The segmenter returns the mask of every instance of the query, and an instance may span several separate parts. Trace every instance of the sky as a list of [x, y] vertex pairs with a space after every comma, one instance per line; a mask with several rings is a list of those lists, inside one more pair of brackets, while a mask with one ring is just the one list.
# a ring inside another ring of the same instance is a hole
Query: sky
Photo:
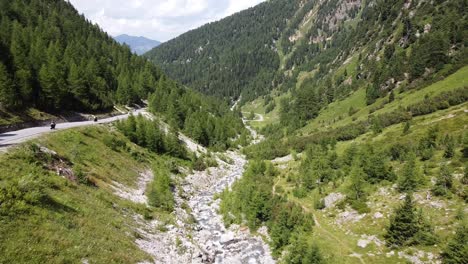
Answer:
[[116, 36], [121, 34], [125, 34], [137, 36], [142, 36], [163, 42], [173, 38], [189, 30], [194, 29], [209, 22], [215, 21], [255, 5], [266, 0], [69, 0], [79, 12], [85, 15], [88, 19], [97, 24], [111, 35]]

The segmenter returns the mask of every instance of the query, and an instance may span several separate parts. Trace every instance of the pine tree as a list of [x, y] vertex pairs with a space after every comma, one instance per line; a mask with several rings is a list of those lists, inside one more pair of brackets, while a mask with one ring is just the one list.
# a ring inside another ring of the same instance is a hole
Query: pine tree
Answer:
[[453, 138], [449, 135], [447, 135], [445, 141], [445, 148], [444, 157], [447, 158], [452, 158], [455, 154], [455, 142]]
[[447, 165], [443, 165], [440, 169], [439, 175], [434, 186], [432, 190], [433, 194], [437, 196], [445, 196], [449, 194], [453, 186], [453, 178], [452, 173], [448, 166]]
[[382, 132], [383, 130], [382, 123], [379, 117], [373, 117], [371, 121], [371, 128], [374, 134], [378, 134]]
[[464, 264], [468, 263], [468, 228], [465, 224], [456, 229], [455, 235], [449, 242], [447, 246], [443, 251], [441, 255], [442, 257], [442, 262], [445, 264]]
[[157, 123], [155, 122], [151, 122], [146, 126], [145, 137], [145, 141], [149, 149], [157, 153], [164, 153], [165, 149], [164, 148], [164, 144], [163, 140], [162, 133], [159, 128]]
[[136, 134], [137, 126], [136, 119], [134, 115], [130, 114], [126, 121], [122, 121], [124, 122], [123, 128], [124, 126], [124, 133], [130, 140], [131, 141], [135, 143], [137, 142], [137, 138]]
[[364, 189], [366, 184], [366, 183], [365, 179], [366, 175], [364, 171], [358, 162], [355, 162], [352, 167], [350, 172], [351, 184], [349, 189], [350, 191], [349, 198], [356, 201], [365, 201], [366, 199], [366, 193]]
[[132, 96], [130, 90], [131, 89], [130, 82], [128, 75], [128, 73], [121, 73], [118, 77], [118, 84], [116, 93], [116, 97], [118, 102], [124, 104], [130, 104], [132, 99], [131, 100]]
[[389, 95], [389, 102], [393, 102], [395, 99], [395, 95], [393, 90], [392, 90]]
[[163, 170], [164, 166], [160, 166], [153, 168], [154, 176], [154, 180], [149, 189], [148, 196], [150, 205], [161, 208], [169, 212], [173, 212], [174, 203], [174, 199], [173, 194], [171, 189], [172, 183], [169, 172], [164, 169]]
[[394, 181], [396, 177], [387, 162], [387, 157], [381, 152], [376, 152], [371, 148], [365, 152], [367, 153], [362, 154], [367, 157], [362, 159], [362, 165], [364, 170], [367, 175], [366, 180], [371, 183], [375, 183], [379, 182], [383, 180]]
[[46, 109], [53, 110], [58, 110], [65, 106], [63, 103], [66, 96], [67, 91], [67, 87], [64, 74], [65, 73], [65, 69], [60, 59], [60, 46], [57, 42], [50, 45], [47, 51], [47, 55], [48, 61], [40, 70], [39, 75], [39, 79], [42, 90], [41, 97], [42, 105], [46, 107]]
[[21, 104], [26, 104], [31, 103], [31, 102], [33, 98], [33, 79], [31, 71], [29, 69], [25, 68], [26, 69], [20, 69], [15, 72], [15, 82], [19, 89], [19, 93], [21, 94]]
[[298, 235], [294, 235], [292, 239], [291, 245], [286, 260], [287, 263], [296, 264], [319, 264], [326, 263], [317, 245], [308, 243], [307, 237]]
[[404, 192], [415, 191], [417, 188], [419, 184], [420, 180], [420, 173], [417, 165], [416, 156], [414, 153], [410, 153], [405, 164], [404, 165], [402, 171], [401, 179], [399, 184], [398, 187], [399, 191]]
[[70, 91], [73, 95], [76, 101], [78, 101], [82, 104], [87, 108], [91, 107], [91, 103], [89, 99], [89, 90], [86, 84], [86, 80], [84, 78], [84, 72], [74, 63], [72, 63], [70, 67], [69, 73], [68, 75], [67, 82], [70, 88]]
[[360, 213], [366, 213], [370, 211], [366, 203], [367, 199], [367, 194], [365, 190], [366, 184], [367, 184], [365, 180], [366, 175], [364, 171], [360, 165], [359, 162], [355, 162], [352, 167], [350, 174], [351, 180], [351, 184], [349, 190], [348, 200], [352, 208], [356, 210]]
[[7, 108], [14, 108], [18, 106], [18, 96], [10, 79], [6, 68], [0, 60], [0, 105]]
[[146, 133], [148, 122], [148, 121], [144, 119], [144, 118], [140, 113], [136, 118], [136, 131], [135, 133], [137, 142], [136, 143], [141, 146], [146, 147], [147, 147], [146, 137]]
[[406, 121], [403, 128], [403, 135], [407, 135], [409, 132], [411, 127], [411, 123], [410, 121]]
[[171, 131], [166, 135], [165, 139], [165, 143], [164, 145], [167, 152], [172, 156], [184, 159], [187, 157], [187, 152], [183, 144], [176, 135], [177, 132], [173, 132]]
[[417, 217], [412, 199], [412, 194], [408, 193], [406, 196], [404, 204], [395, 211], [395, 214], [390, 221], [390, 225], [385, 236], [386, 241], [388, 246], [401, 246], [406, 244], [409, 240], [415, 236], [418, 231], [418, 222]]

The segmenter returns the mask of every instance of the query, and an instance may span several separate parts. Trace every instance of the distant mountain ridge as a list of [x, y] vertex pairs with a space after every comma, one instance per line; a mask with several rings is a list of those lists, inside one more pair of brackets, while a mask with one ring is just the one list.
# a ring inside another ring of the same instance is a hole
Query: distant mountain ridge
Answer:
[[115, 37], [116, 41], [117, 41], [122, 44], [127, 44], [131, 49], [131, 50], [139, 55], [141, 55], [154, 48], [160, 45], [162, 43], [161, 42], [143, 37], [142, 36], [138, 37], [125, 34], [120, 35]]

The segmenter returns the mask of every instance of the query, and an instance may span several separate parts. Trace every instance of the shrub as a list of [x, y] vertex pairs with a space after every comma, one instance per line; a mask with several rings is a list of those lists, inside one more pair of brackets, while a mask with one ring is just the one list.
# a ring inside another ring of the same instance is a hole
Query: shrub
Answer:
[[114, 151], [118, 151], [125, 148], [126, 144], [125, 141], [119, 139], [114, 135], [110, 134], [106, 134], [103, 139], [103, 143]]
[[149, 187], [148, 196], [149, 204], [156, 207], [160, 208], [169, 212], [173, 210], [174, 204], [174, 199], [172, 191], [172, 181], [170, 177], [169, 172], [165, 170], [163, 166], [155, 166], [153, 170], [154, 175], [154, 179]]
[[0, 185], [0, 215], [10, 215], [12, 216], [27, 212], [30, 208], [30, 206], [43, 204], [47, 202], [49, 196], [46, 192], [46, 185], [44, 181], [36, 176], [29, 175], [16, 179], [12, 179], [12, 180]]
[[318, 210], [321, 210], [325, 208], [325, 203], [324, 199], [317, 199], [314, 204], [314, 208]]
[[89, 180], [89, 179], [86, 174], [83, 170], [81, 166], [75, 166], [73, 170], [74, 174], [74, 175], [76, 178], [78, 183], [88, 185], [92, 183]]

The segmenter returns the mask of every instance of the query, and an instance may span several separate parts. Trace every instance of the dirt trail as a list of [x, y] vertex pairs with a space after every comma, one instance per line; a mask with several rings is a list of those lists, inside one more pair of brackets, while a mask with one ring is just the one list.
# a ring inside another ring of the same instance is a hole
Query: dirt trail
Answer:
[[362, 257], [362, 255], [354, 251], [345, 243], [340, 239], [333, 234], [329, 232], [329, 231], [322, 227], [321, 223], [318, 220], [314, 212], [308, 208], [304, 206], [301, 206], [303, 210], [308, 213], [312, 213], [313, 219], [315, 224], [315, 228], [319, 229], [320, 231], [340, 244], [342, 248], [343, 248], [347, 251], [350, 252], [349, 256], [358, 258], [359, 260], [362, 264], [366, 264], [366, 263]]

